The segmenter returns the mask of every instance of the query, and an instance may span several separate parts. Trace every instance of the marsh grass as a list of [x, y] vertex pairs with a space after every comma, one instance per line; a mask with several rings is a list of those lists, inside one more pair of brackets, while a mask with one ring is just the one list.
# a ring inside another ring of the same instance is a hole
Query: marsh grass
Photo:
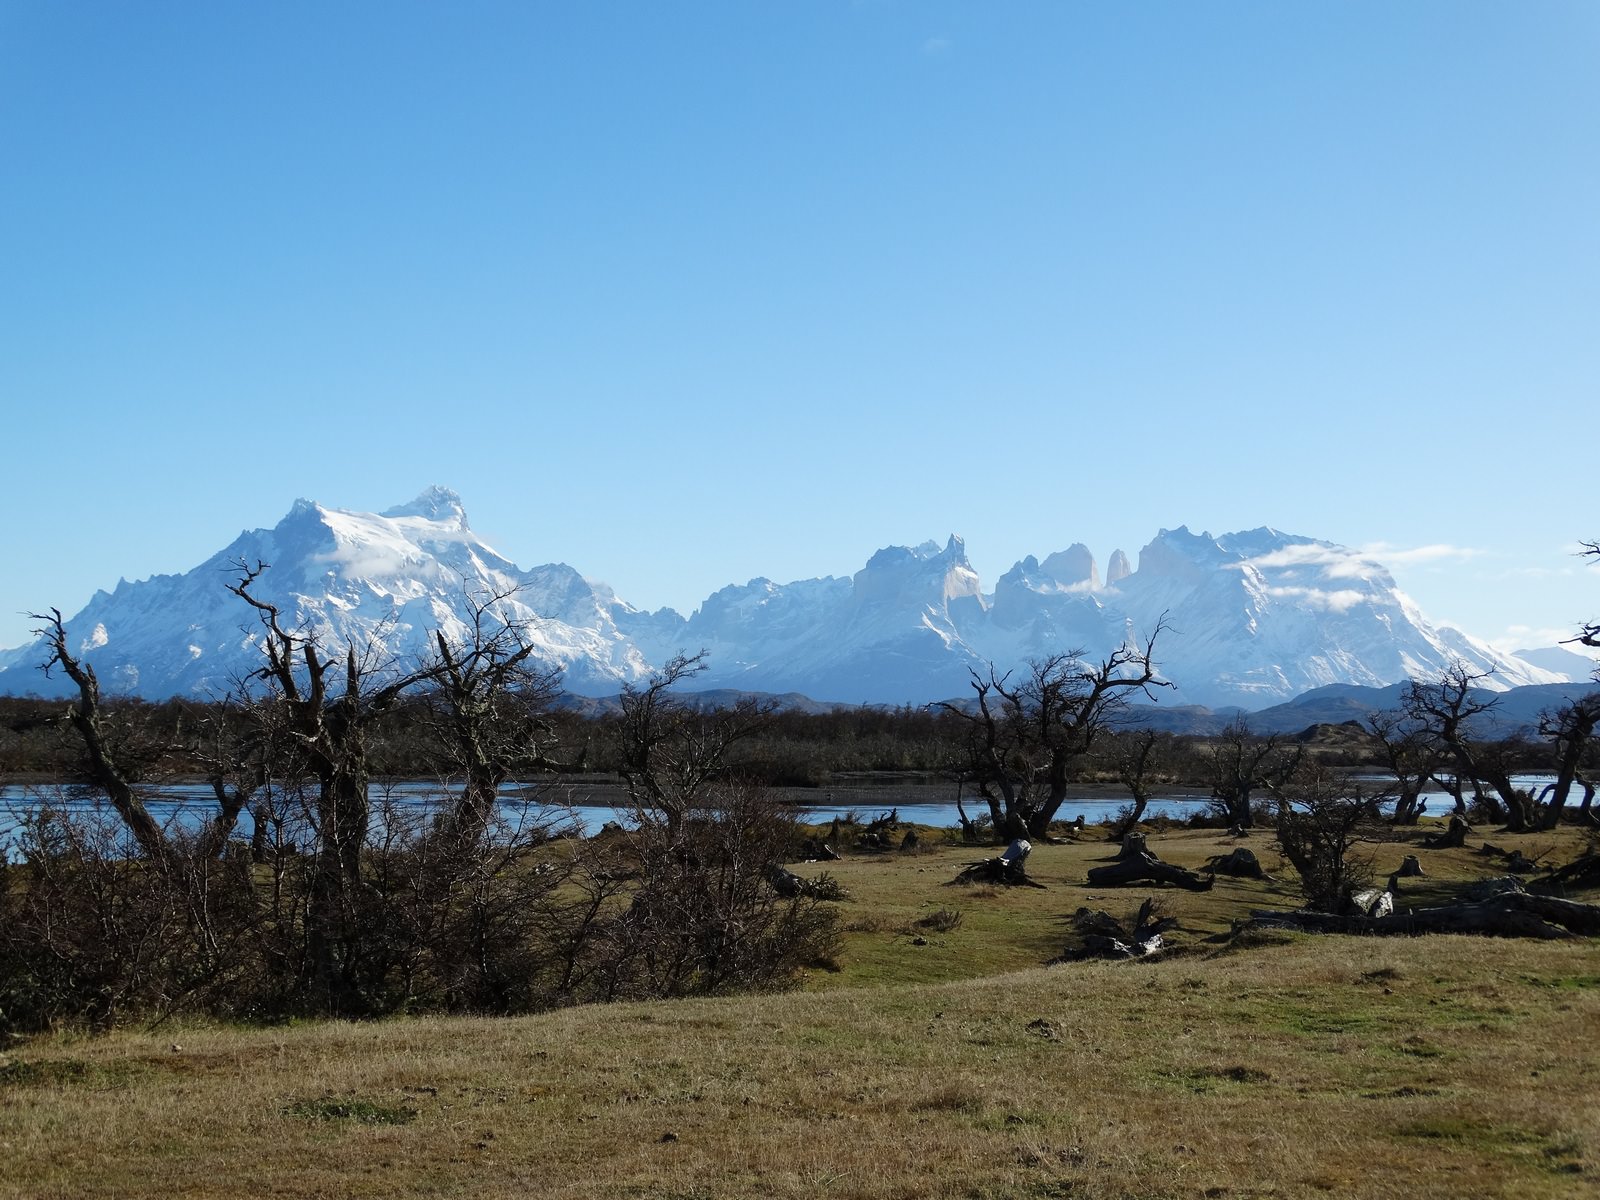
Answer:
[[[1082, 889], [1083, 867], [1110, 847], [1087, 843], [1037, 848], [1029, 867], [1050, 889], [960, 894], [961, 923], [917, 946], [897, 930], [951, 906], [945, 884], [971, 850], [828, 864], [849, 886], [842, 970], [789, 994], [576, 1008], [520, 1019], [424, 1018], [247, 1029], [199, 1026], [34, 1040], [0, 1059], [0, 1197], [315, 1196], [738, 1198], [1075, 1197], [1340, 1196], [1565, 1198], [1594, 1196], [1600, 1181], [1600, 1001], [1594, 944], [1435, 937], [1405, 940], [1263, 935], [1244, 947], [1203, 942], [1250, 907], [1296, 902], [1274, 885], [1220, 880], [1212, 893], [1171, 895], [1184, 953], [1147, 962], [1037, 966], [1060, 951], [1068, 914], [1082, 903], [1123, 912], [1132, 895]], [[1222, 839], [1185, 831], [1159, 843], [1163, 858], [1197, 866]]]

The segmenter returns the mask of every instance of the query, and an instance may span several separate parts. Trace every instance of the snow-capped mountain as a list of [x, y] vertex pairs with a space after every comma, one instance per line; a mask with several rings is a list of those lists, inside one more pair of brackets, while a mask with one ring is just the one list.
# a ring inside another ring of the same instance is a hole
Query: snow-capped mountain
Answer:
[[[522, 627], [545, 663], [563, 669], [569, 690], [599, 696], [643, 678], [675, 652], [706, 650], [708, 667], [696, 685], [803, 694], [846, 702], [919, 703], [965, 694], [971, 670], [993, 663], [1004, 670], [1041, 655], [1079, 650], [1096, 660], [1126, 642], [1142, 643], [1165, 618], [1155, 651], [1175, 703], [1264, 707], [1327, 684], [1383, 685], [1437, 674], [1454, 660], [1493, 674], [1490, 687], [1559, 682], [1564, 678], [1450, 629], [1431, 626], [1381, 565], [1338, 546], [1265, 528], [1221, 537], [1164, 529], [1140, 552], [1137, 569], [1117, 550], [1103, 575], [1083, 544], [1015, 564], [986, 594], [959, 538], [880, 550], [855, 576], [778, 584], [764, 578], [719, 590], [688, 619], [669, 609], [645, 613], [563, 563], [522, 570], [475, 537], [456, 494], [438, 487], [381, 514], [351, 512], [300, 500], [273, 529], [246, 532], [211, 559], [182, 576], [159, 576], [99, 593], [67, 624], [70, 642], [95, 667], [107, 690], [152, 696], [222, 694], [259, 664], [259, 627], [247, 606], [226, 590], [244, 564], [271, 563], [254, 590], [330, 645], [354, 644], [382, 662], [405, 663], [424, 653], [435, 628], [460, 638], [473, 603], [497, 596], [497, 610]], [[62, 691], [34, 669], [43, 656], [36, 644], [0, 654], [0, 693]]]

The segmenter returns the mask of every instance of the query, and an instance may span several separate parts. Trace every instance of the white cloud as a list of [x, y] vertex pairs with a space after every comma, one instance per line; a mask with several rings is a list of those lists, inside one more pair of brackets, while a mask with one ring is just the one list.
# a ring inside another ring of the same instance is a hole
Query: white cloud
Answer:
[[1482, 555], [1481, 550], [1444, 544], [1434, 544], [1411, 548], [1403, 548], [1384, 543], [1373, 543], [1356, 550], [1340, 547], [1307, 543], [1290, 545], [1238, 564], [1239, 568], [1252, 567], [1260, 569], [1316, 567], [1329, 579], [1363, 578], [1370, 573], [1394, 565], [1401, 566], [1450, 560], [1461, 561]]
[[1402, 548], [1386, 543], [1370, 543], [1362, 548], [1361, 553], [1370, 558], [1389, 564], [1407, 565], [1445, 560], [1462, 561], [1484, 555], [1484, 550], [1445, 544], [1432, 544], [1411, 548]]
[[1354, 589], [1344, 589], [1329, 591], [1311, 588], [1282, 586], [1265, 588], [1267, 595], [1288, 599], [1300, 600], [1314, 607], [1323, 608], [1333, 612], [1343, 612], [1368, 598], [1367, 594]]

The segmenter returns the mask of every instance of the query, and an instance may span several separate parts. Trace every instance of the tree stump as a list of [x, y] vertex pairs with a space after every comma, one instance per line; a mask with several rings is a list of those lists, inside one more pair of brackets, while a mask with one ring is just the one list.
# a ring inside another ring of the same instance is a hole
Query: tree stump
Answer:
[[1464, 848], [1467, 834], [1471, 831], [1471, 825], [1458, 814], [1452, 816], [1446, 831], [1440, 834], [1423, 836], [1422, 845], [1426, 848], [1434, 849], [1455, 848]]
[[1093, 887], [1120, 886], [1149, 882], [1169, 884], [1193, 891], [1209, 890], [1214, 884], [1215, 875], [1202, 875], [1164, 862], [1148, 851], [1142, 851], [1134, 856], [1127, 856], [1126, 848], [1111, 864], [1090, 869], [1087, 874], [1088, 885]]
[[1405, 856], [1399, 869], [1396, 874], [1400, 877], [1423, 876], [1424, 872], [1418, 858], [1413, 855]]

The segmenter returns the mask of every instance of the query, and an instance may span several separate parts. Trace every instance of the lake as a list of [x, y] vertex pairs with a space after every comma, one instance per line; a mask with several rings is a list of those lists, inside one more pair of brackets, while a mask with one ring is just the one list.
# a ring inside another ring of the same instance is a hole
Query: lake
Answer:
[[[864, 822], [894, 808], [902, 821], [940, 828], [960, 828], [952, 784], [891, 783], [818, 788], [773, 788], [769, 791], [806, 821], [823, 823], [854, 814]], [[609, 822], [631, 825], [634, 815], [620, 784], [614, 781], [560, 780], [530, 788], [515, 783], [502, 788], [502, 807], [509, 817], [530, 802], [545, 811], [545, 819], [574, 826], [585, 837]], [[46, 804], [71, 811], [92, 811], [101, 801], [86, 791], [57, 783], [0, 786], [0, 850], [11, 856], [19, 816]], [[215, 809], [209, 786], [188, 782], [151, 790], [145, 800], [152, 814], [162, 823], [199, 824]], [[421, 812], [448, 793], [438, 783], [412, 780], [374, 783], [370, 791], [375, 812], [389, 805]], [[1125, 797], [1100, 793], [1067, 800], [1060, 811], [1060, 819], [1071, 822], [1081, 815], [1088, 825], [1113, 820], [1128, 803]], [[1145, 816], [1185, 820], [1206, 811], [1206, 798], [1192, 793], [1152, 799]], [[1443, 791], [1424, 792], [1431, 815], [1447, 813], [1454, 801]], [[1536, 791], [1555, 780], [1553, 775], [1518, 775], [1513, 782]], [[983, 801], [963, 797], [969, 818], [988, 813]], [[248, 838], [254, 828], [248, 811], [241, 814], [237, 837]]]

